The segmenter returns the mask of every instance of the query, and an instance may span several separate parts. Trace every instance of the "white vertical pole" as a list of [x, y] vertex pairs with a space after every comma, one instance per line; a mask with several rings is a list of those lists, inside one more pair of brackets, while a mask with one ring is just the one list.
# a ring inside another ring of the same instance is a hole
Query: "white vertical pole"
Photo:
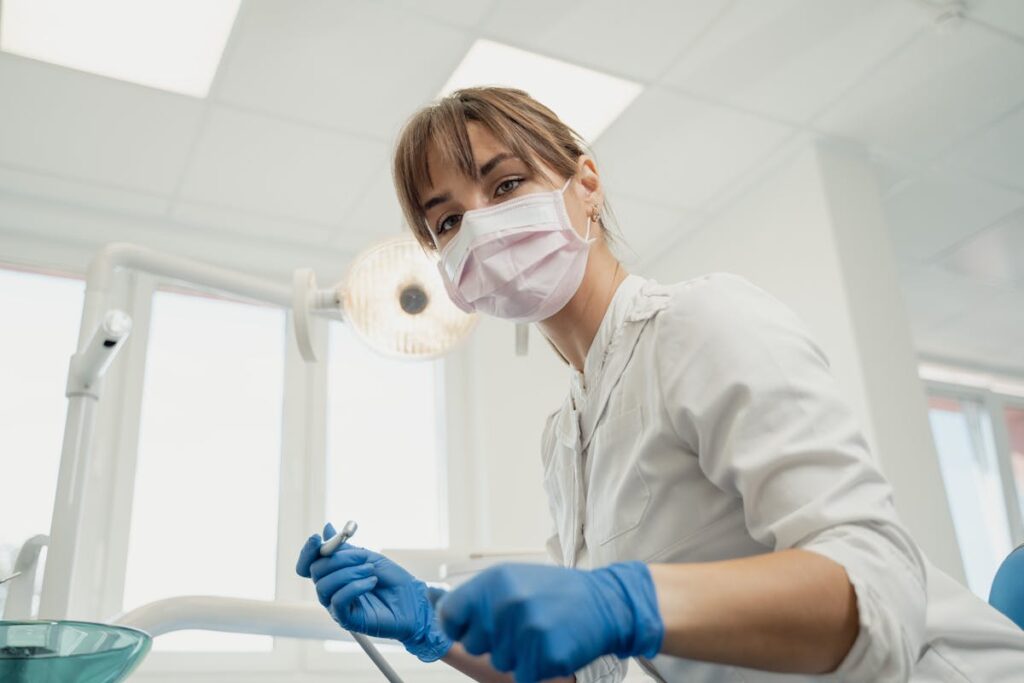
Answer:
[[111, 370], [106, 382], [103, 399], [98, 414], [94, 449], [96, 457], [90, 470], [89, 490], [107, 490], [109, 495], [90, 497], [85, 513], [80, 541], [101, 550], [96, 559], [100, 564], [87, 571], [80, 566], [72, 590], [96, 594], [78, 597], [89, 600], [87, 612], [91, 618], [102, 618], [122, 611], [138, 457], [138, 444], [145, 368], [148, 349], [152, 301], [157, 279], [143, 273], [131, 272], [126, 279], [124, 297], [118, 296], [134, 321], [133, 333], [122, 352], [123, 356]]
[[817, 163], [828, 211], [829, 224], [845, 298], [842, 302], [851, 325], [857, 354], [856, 361], [878, 458], [895, 491], [897, 509], [923, 551], [939, 568], [963, 582], [964, 572], [947, 496], [930, 427], [923, 383], [920, 378], [908, 315], [900, 291], [894, 252], [874, 171], [862, 148], [843, 145], [827, 145], [817, 148]]
[[97, 398], [81, 395], [69, 398], [58, 483], [50, 534], [58, 542], [52, 542], [47, 556], [39, 613], [40, 619], [63, 619], [68, 617], [71, 583], [78, 546], [79, 521], [83, 507], [84, 485], [86, 476], [85, 465], [89, 457]]

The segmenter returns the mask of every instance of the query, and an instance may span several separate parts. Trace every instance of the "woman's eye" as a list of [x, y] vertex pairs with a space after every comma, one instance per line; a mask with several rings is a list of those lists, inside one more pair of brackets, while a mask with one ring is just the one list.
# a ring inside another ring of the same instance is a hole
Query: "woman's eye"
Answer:
[[438, 225], [438, 234], [440, 235], [456, 227], [458, 223], [461, 219], [461, 215], [457, 214], [453, 214], [444, 218]]
[[516, 189], [521, 183], [523, 179], [521, 178], [510, 178], [500, 183], [497, 187], [495, 193], [496, 196], [501, 196]]

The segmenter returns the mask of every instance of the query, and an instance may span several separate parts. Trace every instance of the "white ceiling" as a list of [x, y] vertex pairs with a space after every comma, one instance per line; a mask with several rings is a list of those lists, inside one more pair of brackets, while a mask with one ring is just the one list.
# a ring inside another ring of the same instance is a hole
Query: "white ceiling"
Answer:
[[917, 344], [924, 354], [1024, 371], [1024, 6], [1022, 0], [971, 0], [964, 21], [936, 26], [937, 11], [925, 0], [729, 0], [591, 1], [401, 0], [244, 0], [208, 99], [198, 100], [0, 53], [0, 232], [88, 246], [121, 239], [290, 270], [300, 258], [340, 275], [350, 255], [371, 240], [399, 231], [401, 219], [390, 184], [389, 152], [403, 118], [435, 96], [477, 37], [487, 38], [637, 81], [646, 89], [595, 143], [632, 261], [644, 261], [660, 244], [698, 225], [787, 148], [802, 140], [835, 135], [867, 144], [877, 165]]

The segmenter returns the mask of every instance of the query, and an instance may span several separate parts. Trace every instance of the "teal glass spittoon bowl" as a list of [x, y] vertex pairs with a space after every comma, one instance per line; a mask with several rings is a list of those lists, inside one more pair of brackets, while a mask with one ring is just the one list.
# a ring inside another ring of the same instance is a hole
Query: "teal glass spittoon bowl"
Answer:
[[151, 637], [145, 632], [135, 629], [98, 623], [67, 621], [0, 621], [0, 680], [4, 683], [114, 683], [123, 679], [134, 669], [150, 649]]

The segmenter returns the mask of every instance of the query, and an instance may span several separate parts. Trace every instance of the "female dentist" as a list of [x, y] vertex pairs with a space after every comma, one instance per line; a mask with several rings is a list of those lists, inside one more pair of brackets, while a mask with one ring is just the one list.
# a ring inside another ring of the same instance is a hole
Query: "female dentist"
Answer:
[[795, 314], [770, 295], [736, 275], [712, 274], [667, 287], [626, 273], [609, 248], [601, 177], [579, 138], [549, 110], [519, 90], [475, 87], [457, 92], [416, 113], [400, 136], [394, 159], [394, 182], [408, 222], [424, 247], [434, 250], [451, 299], [463, 309], [537, 325], [572, 370], [569, 395], [547, 422], [542, 443], [544, 482], [555, 529], [547, 548], [560, 566], [502, 564], [483, 572], [436, 603], [427, 587], [385, 556], [346, 543], [329, 558], [319, 558], [320, 536], [312, 536], [301, 551], [296, 571], [314, 580], [318, 597], [334, 619], [349, 630], [397, 640], [423, 661], [441, 660], [481, 681], [534, 681], [572, 675], [580, 682], [622, 680], [627, 657], [635, 657], [651, 676], [662, 681], [917, 681], [982, 682], [1024, 680], [1024, 632], [927, 563], [895, 514], [890, 486], [874, 464], [856, 420], [830, 373], [827, 359]]

